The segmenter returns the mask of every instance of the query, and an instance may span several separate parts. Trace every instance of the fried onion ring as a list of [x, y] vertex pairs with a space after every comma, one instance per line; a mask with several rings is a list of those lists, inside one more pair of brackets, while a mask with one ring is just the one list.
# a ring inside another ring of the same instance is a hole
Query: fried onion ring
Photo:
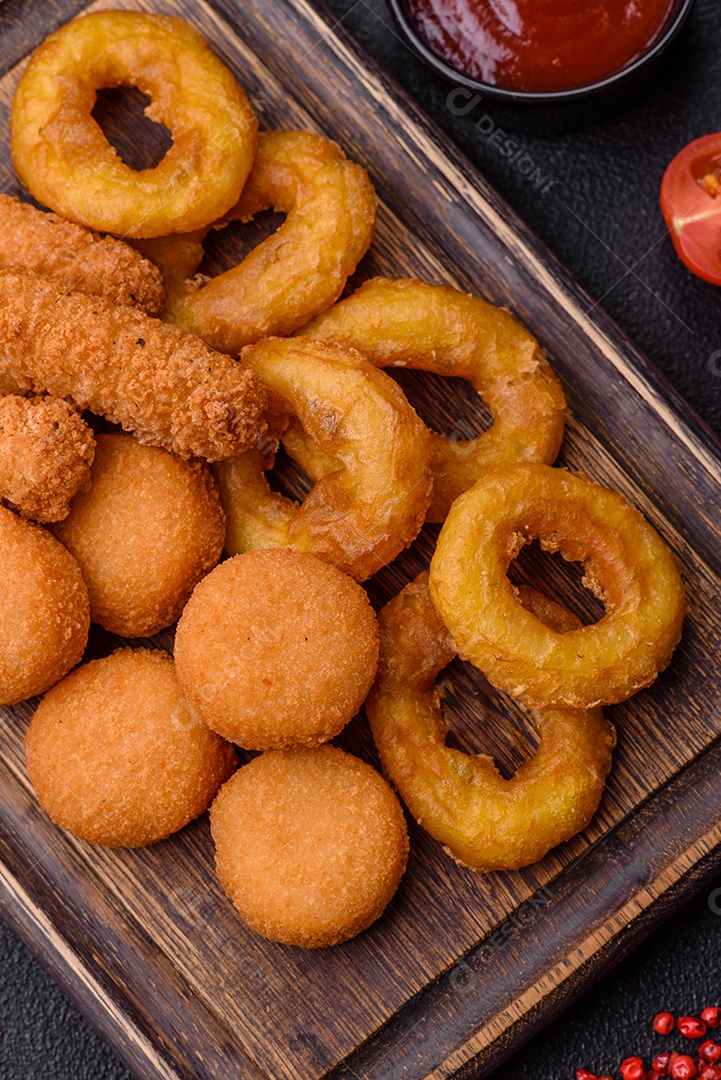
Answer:
[[260, 132], [255, 164], [238, 203], [212, 228], [221, 229], [233, 220], [250, 221], [257, 213], [271, 208], [287, 215], [286, 222], [235, 267], [210, 280], [194, 277], [203, 257], [202, 242], [209, 229], [186, 236], [173, 236], [138, 245], [139, 249], [162, 269], [167, 296], [165, 319], [202, 338], [219, 351], [237, 354], [242, 347], [267, 336], [287, 336], [335, 302], [373, 239], [377, 199], [365, 169], [347, 159], [337, 144], [312, 132]]
[[562, 388], [533, 335], [506, 310], [444, 285], [432, 285], [415, 280], [375, 278], [363, 284], [357, 291], [299, 331], [302, 336], [333, 341], [359, 351], [378, 367], [407, 367], [468, 380], [494, 414], [493, 425], [475, 440], [459, 440], [432, 433], [433, 498], [428, 514], [428, 521], [443, 522], [453, 501], [491, 469], [512, 461], [538, 461], [551, 465], [560, 449], [565, 423], [566, 403]]
[[[256, 145], [257, 122], [245, 93], [198, 32], [181, 19], [160, 15], [118, 10], [97, 12], [78, 18], [50, 35], [33, 55], [16, 89], [11, 116], [11, 152], [19, 178], [35, 198], [72, 221], [121, 236], [148, 237], [201, 228], [218, 219], [236, 202], [252, 166]], [[92, 116], [97, 90], [123, 85], [134, 86], [152, 99], [145, 115], [154, 122], [166, 124], [174, 144], [156, 167], [136, 172], [121, 160]]]
[[[552, 705], [584, 708], [620, 702], [651, 683], [667, 665], [680, 638], [685, 609], [684, 591], [675, 557], [653, 527], [616, 492], [602, 487], [584, 476], [538, 464], [508, 465], [488, 475], [456, 501], [441, 531], [430, 571], [430, 593], [458, 648], [459, 655], [483, 671], [492, 683], [532, 707]], [[565, 559], [583, 564], [585, 585], [605, 604], [606, 614], [595, 624], [561, 634], [521, 607], [506, 571], [522, 546], [537, 537], [545, 551], [560, 551]]]
[[312, 554], [335, 565], [359, 581], [365, 581], [412, 542], [421, 527], [430, 498], [429, 434], [395, 382], [357, 354], [327, 343], [271, 338], [243, 350], [243, 368], [261, 377], [269, 396], [268, 422], [271, 430], [281, 434], [292, 416], [297, 416], [312, 441], [336, 464], [334, 470], [321, 477], [300, 505], [271, 490], [263, 472], [273, 466], [275, 444], [269, 443], [267, 457], [258, 448], [218, 464], [216, 470], [228, 523], [226, 550], [231, 555], [258, 548], [287, 547]]
[[[541, 859], [551, 849], [586, 828], [598, 806], [610, 766], [615, 734], [599, 707], [591, 710], [541, 709], [531, 715], [542, 740], [536, 753], [508, 781], [500, 775], [489, 755], [465, 753], [445, 745], [447, 727], [435, 681], [440, 672], [456, 655], [454, 643], [431, 603], [425, 572], [380, 611], [381, 655], [378, 679], [365, 706], [384, 769], [418, 823], [435, 838], [456, 861], [477, 871], [520, 869]], [[577, 630], [581, 620], [534, 590], [522, 588], [523, 605], [559, 632]]]

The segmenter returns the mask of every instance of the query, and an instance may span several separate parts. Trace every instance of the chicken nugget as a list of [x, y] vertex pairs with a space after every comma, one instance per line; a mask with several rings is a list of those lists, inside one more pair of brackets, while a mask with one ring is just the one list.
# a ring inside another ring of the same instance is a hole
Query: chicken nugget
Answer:
[[0, 398], [0, 499], [23, 516], [39, 522], [59, 521], [68, 515], [70, 501], [77, 492], [89, 483], [95, 445], [94, 435], [73, 405], [62, 399], [51, 397], [27, 399], [16, 394]]
[[216, 868], [222, 885], [245, 922], [257, 933], [285, 944], [313, 948], [340, 943], [358, 934], [379, 917], [395, 893], [406, 866], [409, 846], [406, 824], [400, 804], [388, 783], [371, 766], [334, 746], [266, 753], [242, 768], [222, 787], [211, 808], [211, 829], [216, 848]]
[[98, 435], [90, 489], [75, 496], [68, 517], [51, 530], [79, 562], [90, 594], [91, 619], [115, 634], [127, 637], [150, 636], [177, 620], [196, 584], [216, 564], [222, 552], [225, 533], [225, 519], [216, 484], [205, 462], [185, 462], [162, 449], [143, 446], [129, 436], [118, 434]]
[[237, 763], [234, 749], [209, 730], [182, 696], [172, 660], [166, 652], [124, 648], [103, 659], [84, 664], [47, 693], [30, 723], [25, 744], [28, 774], [42, 808], [56, 824], [88, 842], [114, 847], [140, 847], [165, 839], [206, 810], [221, 784], [233, 773]]
[[0, 576], [0, 705], [11, 705], [47, 690], [80, 661], [87, 641], [90, 620], [88, 594], [78, 564], [66, 549], [41, 527], [21, 519], [8, 509], [0, 506], [0, 549], [2, 553], [2, 572]]
[[373, 682], [377, 666], [379, 642], [377, 621], [364, 590], [343, 572], [311, 555], [284, 548], [259, 550], [241, 554], [221, 564], [197, 586], [180, 619], [176, 633], [175, 652], [178, 675], [185, 692], [211, 728], [247, 749], [259, 750], [318, 745], [335, 736], [359, 709]]
[[22, 268], [49, 275], [66, 287], [89, 295], [106, 297], [115, 303], [132, 306], [152, 315], [158, 315], [163, 307], [164, 291], [160, 272], [156, 266], [127, 244], [113, 237], [101, 235], [85, 227], [65, 220], [53, 213], [44, 212], [11, 196], [0, 194], [0, 267]]
[[132, 308], [65, 289], [55, 281], [31, 271], [0, 269], [0, 373], [15, 380], [21, 389], [71, 398], [78, 407], [104, 416], [133, 432], [140, 442], [164, 447], [185, 458], [196, 457], [217, 460], [240, 453], [254, 444], [266, 428], [261, 416], [267, 400], [258, 378], [224, 354], [214, 352], [199, 339]]

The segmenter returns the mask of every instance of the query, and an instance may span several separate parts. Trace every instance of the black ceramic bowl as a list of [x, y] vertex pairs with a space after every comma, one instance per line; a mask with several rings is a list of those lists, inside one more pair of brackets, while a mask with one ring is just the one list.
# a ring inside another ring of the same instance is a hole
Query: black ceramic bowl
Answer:
[[592, 100], [621, 90], [640, 77], [650, 74], [677, 37], [693, 6], [695, 0], [675, 0], [661, 32], [646, 50], [630, 63], [611, 75], [589, 84], [564, 91], [538, 92], [506, 89], [470, 78], [449, 65], [434, 53], [418, 34], [408, 14], [405, 0], [389, 0], [394, 17], [408, 45], [436, 73], [455, 85], [474, 91], [487, 101], [511, 106], [528, 105], [543, 105], [560, 106]]

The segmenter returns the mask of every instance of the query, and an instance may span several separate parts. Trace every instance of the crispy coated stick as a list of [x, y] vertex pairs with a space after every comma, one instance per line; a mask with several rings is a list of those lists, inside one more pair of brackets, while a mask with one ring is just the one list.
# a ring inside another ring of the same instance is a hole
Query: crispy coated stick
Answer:
[[22, 268], [49, 275], [68, 288], [90, 295], [106, 297], [116, 303], [134, 307], [156, 316], [163, 306], [164, 294], [160, 272], [153, 264], [128, 245], [112, 237], [100, 235], [80, 225], [66, 221], [55, 214], [41, 211], [10, 196], [0, 194], [0, 267]]
[[30, 399], [11, 395], [0, 399], [0, 500], [23, 516], [44, 523], [62, 520], [68, 515], [70, 499], [89, 481], [95, 446], [94, 434], [71, 403], [52, 397]]
[[79, 408], [103, 415], [132, 432], [140, 442], [164, 447], [184, 458], [203, 457], [212, 461], [236, 455], [253, 446], [266, 427], [262, 419], [266, 396], [257, 377], [226, 355], [217, 353], [196, 338], [134, 309], [59, 288], [56, 282], [30, 271], [0, 269], [0, 372], [16, 380], [21, 389], [71, 398]]

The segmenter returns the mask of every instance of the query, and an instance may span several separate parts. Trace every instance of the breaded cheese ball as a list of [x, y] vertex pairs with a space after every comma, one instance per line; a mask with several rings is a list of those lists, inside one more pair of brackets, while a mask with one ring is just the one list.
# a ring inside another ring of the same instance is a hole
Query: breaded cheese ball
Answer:
[[378, 663], [378, 624], [364, 590], [343, 572], [311, 555], [284, 549], [265, 549], [240, 554], [216, 567], [195, 589], [177, 626], [175, 652], [178, 676], [186, 694], [212, 729], [248, 750], [263, 750], [317, 745], [335, 736], [358, 711], [372, 684]]
[[185, 462], [164, 449], [141, 445], [132, 436], [117, 434], [98, 435], [90, 489], [73, 498], [68, 518], [52, 527], [55, 535], [77, 559], [89, 590], [92, 620], [112, 632], [125, 637], [151, 636], [177, 619], [197, 582], [216, 564], [223, 550], [225, 519], [215, 482], [205, 462]]
[[332, 745], [309, 749], [267, 752], [240, 769], [222, 788], [211, 807], [211, 829], [216, 848], [216, 867], [222, 886], [246, 923], [264, 937], [290, 945], [314, 948], [336, 944], [355, 936], [379, 917], [397, 890], [407, 862], [409, 846], [406, 824], [400, 804], [388, 783], [370, 765]]
[[56, 824], [88, 842], [114, 847], [140, 847], [165, 839], [205, 811], [222, 783], [232, 775], [237, 763], [234, 749], [207, 728], [182, 695], [171, 657], [163, 651], [124, 648], [105, 658], [86, 663], [47, 693], [30, 723], [25, 744], [28, 774], [43, 809]]
[[90, 620], [88, 594], [77, 561], [45, 529], [20, 518], [8, 509], [0, 507], [0, 705], [11, 705], [49, 689], [80, 661], [87, 641]]

